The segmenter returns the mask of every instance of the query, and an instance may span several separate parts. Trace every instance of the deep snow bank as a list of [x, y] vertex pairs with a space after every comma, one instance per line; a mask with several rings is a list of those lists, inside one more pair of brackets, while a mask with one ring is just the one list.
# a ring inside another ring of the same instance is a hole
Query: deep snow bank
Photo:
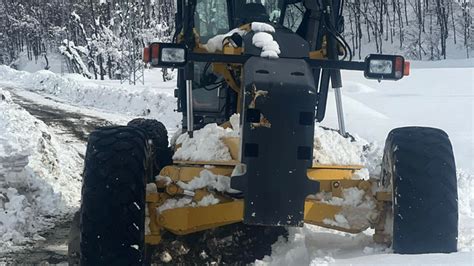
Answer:
[[52, 95], [72, 104], [81, 106], [98, 108], [113, 112], [135, 116], [154, 118], [164, 123], [167, 128], [176, 128], [179, 123], [181, 118], [179, 114], [173, 111], [176, 109], [176, 100], [170, 92], [166, 91], [157, 91], [161, 84], [158, 83], [156, 87], [146, 86], [132, 86], [116, 84], [110, 84], [98, 81], [92, 82], [85, 78], [74, 75], [67, 77], [62, 76], [49, 71], [43, 70], [33, 73], [15, 70], [6, 66], [0, 66], [0, 83], [6, 86], [20, 87], [31, 91], [40, 92]]
[[0, 253], [9, 250], [14, 246], [23, 243], [31, 238], [38, 239], [37, 232], [51, 225], [54, 218], [45, 217], [57, 217], [71, 212], [77, 209], [80, 196], [80, 165], [78, 155], [59, 143], [57, 139], [48, 132], [48, 128], [43, 122], [36, 119], [11, 101], [9, 93], [0, 88]]

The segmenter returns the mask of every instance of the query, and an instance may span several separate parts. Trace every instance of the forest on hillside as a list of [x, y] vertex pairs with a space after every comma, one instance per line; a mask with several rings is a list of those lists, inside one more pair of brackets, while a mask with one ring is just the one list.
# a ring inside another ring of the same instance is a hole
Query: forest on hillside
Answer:
[[[26, 57], [30, 60], [41, 58], [48, 62], [48, 54], [62, 54], [70, 72], [80, 73], [89, 78], [100, 79], [108, 78], [113, 79], [119, 78], [135, 67], [135, 62], [139, 62], [142, 48], [151, 41], [170, 41], [174, 31], [174, 18], [176, 10], [176, 0], [0, 0], [0, 63], [14, 67], [19, 57]], [[351, 46], [354, 58], [363, 59], [367, 53], [400, 53], [411, 59], [422, 60], [436, 60], [450, 58], [454, 53], [458, 57], [468, 58], [472, 56], [472, 3], [468, 0], [344, 0], [345, 30], [344, 35]], [[213, 5], [222, 0], [208, 0], [209, 12], [216, 10]], [[277, 0], [259, 0], [270, 2], [277, 2]]]

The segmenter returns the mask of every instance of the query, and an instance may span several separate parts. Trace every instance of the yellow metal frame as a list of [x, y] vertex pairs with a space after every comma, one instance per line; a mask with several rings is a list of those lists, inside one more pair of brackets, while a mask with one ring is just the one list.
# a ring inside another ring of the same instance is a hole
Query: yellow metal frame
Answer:
[[[242, 64], [232, 64], [216, 63], [212, 63], [212, 71], [217, 74], [222, 76], [225, 80], [229, 87], [233, 90], [238, 94], [238, 103], [242, 102], [241, 101], [242, 95], [242, 91], [231, 72], [232, 71], [240, 70], [241, 75], [243, 73], [242, 68]], [[227, 38], [223, 44], [223, 49], [216, 54], [235, 55], [240, 55], [244, 53], [244, 47], [234, 47]], [[310, 51], [308, 57], [311, 59], [327, 59], [327, 42], [324, 36], [321, 49], [314, 51]], [[200, 36], [196, 29], [193, 29], [193, 31], [196, 47], [192, 50], [196, 53], [200, 53], [209, 54], [209, 53], [205, 47], [200, 41]], [[251, 23], [240, 26], [239, 29], [248, 32], [252, 31]], [[183, 41], [183, 33], [178, 35], [178, 43]], [[242, 105], [237, 105], [237, 113], [241, 113]], [[343, 49], [340, 46], [339, 50]], [[240, 76], [236, 78], [243, 78]]]
[[[161, 241], [161, 231], [166, 230], [178, 235], [184, 235], [242, 221], [244, 212], [243, 200], [235, 200], [222, 195], [213, 195], [221, 199], [219, 204], [203, 207], [185, 207], [166, 210], [161, 213], [157, 213], [157, 208], [167, 199], [184, 194], [182, 190], [175, 185], [157, 182], [158, 187], [165, 188], [164, 192], [148, 193], [146, 198], [148, 211], [150, 234], [145, 237], [146, 243], [156, 245]], [[343, 188], [357, 187], [364, 190], [371, 195], [372, 182], [367, 180], [352, 180], [353, 173], [363, 166], [316, 165], [308, 170], [308, 178], [320, 182], [320, 190], [314, 194], [321, 192], [330, 193], [334, 197], [342, 197]], [[162, 169], [160, 175], [170, 177], [173, 182], [189, 182], [203, 170], [208, 170], [217, 175], [230, 176], [238, 161], [222, 162], [218, 164], [214, 162], [199, 162], [181, 161], [172, 166], [168, 166]], [[341, 212], [343, 207], [326, 203], [309, 196], [305, 201], [304, 210], [304, 219], [305, 223], [352, 233], [359, 233], [367, 228], [346, 228], [334, 226], [324, 223], [325, 218], [334, 220], [335, 215]], [[374, 196], [378, 203], [378, 208], [382, 210], [384, 205], [379, 203], [388, 202], [392, 199], [390, 193], [378, 192]], [[382, 230], [383, 225], [378, 218], [377, 233], [374, 239], [385, 239], [385, 234]], [[204, 189], [196, 192], [193, 200], [197, 201], [205, 195], [212, 193]], [[213, 165], [210, 168], [204, 165]]]
[[243, 219], [243, 215], [244, 205], [242, 200], [238, 200], [229, 202], [203, 207], [188, 207], [172, 209], [164, 211], [158, 217], [158, 222], [162, 227], [171, 232], [178, 235], [183, 235], [217, 227], [242, 221]]
[[[156, 245], [161, 242], [161, 230], [166, 230], [178, 235], [184, 235], [242, 221], [244, 214], [244, 200], [236, 200], [220, 194], [203, 189], [196, 191], [193, 200], [198, 201], [205, 195], [212, 194], [220, 200], [219, 204], [203, 207], [185, 207], [166, 210], [161, 213], [157, 213], [157, 208], [170, 198], [182, 196], [185, 192], [174, 183], [179, 181], [188, 182], [200, 174], [201, 170], [208, 170], [217, 175], [231, 176], [233, 169], [240, 164], [240, 138], [222, 140], [229, 148], [232, 160], [223, 162], [215, 161], [174, 161], [174, 165], [163, 168], [159, 175], [169, 177], [173, 183], [169, 185], [162, 181], [155, 183], [161, 192], [147, 192], [146, 198], [149, 222], [150, 234], [145, 236], [145, 243]], [[365, 180], [351, 180], [355, 172], [363, 167], [356, 165], [316, 165], [306, 171], [308, 178], [320, 182], [320, 190], [314, 193], [330, 193], [334, 197], [342, 197], [344, 188], [356, 187], [364, 190], [371, 195], [372, 182]], [[359, 233], [367, 228], [346, 228], [334, 226], [324, 223], [325, 219], [334, 219], [336, 215], [342, 211], [343, 207], [326, 203], [309, 196], [304, 202], [304, 221], [307, 223], [351, 233]], [[234, 64], [212, 63], [212, 71], [223, 76], [230, 88], [237, 92], [240, 101], [242, 92], [230, 71], [242, 70], [242, 64]], [[390, 193], [378, 192], [374, 197], [377, 201], [377, 207], [382, 214], [391, 198]], [[309, 59], [322, 59], [327, 58], [326, 43], [324, 39], [322, 49], [310, 52]], [[240, 55], [244, 52], [242, 48], [235, 48], [228, 42], [224, 44], [222, 54]], [[376, 220], [376, 234], [373, 238], [384, 240], [383, 223], [383, 214]], [[209, 53], [200, 42], [198, 33], [194, 31], [196, 46], [193, 52], [200, 53]], [[251, 31], [251, 23], [240, 27], [242, 30]], [[240, 113], [241, 106], [239, 105], [236, 112]]]

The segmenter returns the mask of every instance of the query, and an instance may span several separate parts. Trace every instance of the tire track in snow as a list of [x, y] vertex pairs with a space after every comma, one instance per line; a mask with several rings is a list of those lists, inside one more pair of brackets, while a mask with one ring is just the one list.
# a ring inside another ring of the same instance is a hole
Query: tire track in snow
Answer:
[[96, 128], [102, 126], [111, 125], [111, 123], [101, 118], [65, 110], [53, 106], [36, 103], [33, 101], [17, 94], [15, 94], [15, 91], [10, 90], [14, 102], [23, 108], [36, 118], [43, 121], [61, 135], [65, 135], [76, 139], [82, 142], [87, 142], [87, 135]]

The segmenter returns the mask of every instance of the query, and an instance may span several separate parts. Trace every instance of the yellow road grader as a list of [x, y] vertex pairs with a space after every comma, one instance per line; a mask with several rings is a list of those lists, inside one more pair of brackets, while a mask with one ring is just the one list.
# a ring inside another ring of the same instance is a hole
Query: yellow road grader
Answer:
[[[340, 134], [346, 137], [341, 97], [341, 70], [361, 71], [367, 78], [381, 80], [398, 80], [409, 74], [409, 64], [402, 56], [377, 54], [368, 56], [364, 61], [353, 61], [350, 49], [343, 37], [342, 0], [281, 0], [277, 1], [221, 0], [177, 0], [176, 32], [172, 43], [152, 43], [144, 50], [144, 61], [154, 67], [177, 68], [177, 111], [183, 114], [182, 132], [191, 140], [196, 131], [213, 122], [227, 128], [232, 114], [239, 114], [240, 135], [222, 139], [231, 155], [230, 160], [173, 160], [173, 153], [184, 144], [170, 146], [166, 129], [159, 121], [136, 118], [126, 126], [106, 127], [91, 133], [86, 153], [80, 216], [80, 261], [82, 265], [138, 265], [148, 263], [152, 246], [164, 251], [175, 242], [166, 240], [187, 236], [191, 239], [190, 249], [199, 248], [192, 241], [203, 243], [196, 252], [204, 257], [214, 256], [217, 263], [246, 263], [268, 254], [271, 250], [260, 246], [276, 241], [267, 232], [310, 224], [351, 233], [358, 233], [373, 227], [375, 242], [390, 245], [395, 253], [455, 252], [457, 248], [457, 188], [454, 157], [448, 135], [439, 129], [420, 127], [397, 128], [391, 131], [386, 141], [380, 178], [354, 179], [354, 173], [364, 167], [360, 165], [323, 165], [313, 163], [315, 123], [324, 119], [330, 84], [335, 91]], [[201, 241], [205, 234], [222, 228], [241, 231], [246, 227], [253, 241], [238, 244], [256, 252], [244, 253], [247, 259], [239, 259], [243, 254], [228, 255], [222, 246]], [[220, 177], [229, 177], [231, 190], [220, 190], [208, 185], [192, 191], [185, 187], [204, 172]], [[362, 194], [367, 207], [334, 204], [334, 198], [345, 200], [351, 190]], [[200, 260], [180, 260], [174, 255], [160, 259], [157, 263], [202, 264]], [[161, 208], [172, 200], [177, 202], [186, 198], [188, 203], [172, 208]], [[217, 200], [212, 204], [202, 205], [196, 204], [209, 196]], [[184, 250], [179, 255], [184, 256], [194, 251]]]

